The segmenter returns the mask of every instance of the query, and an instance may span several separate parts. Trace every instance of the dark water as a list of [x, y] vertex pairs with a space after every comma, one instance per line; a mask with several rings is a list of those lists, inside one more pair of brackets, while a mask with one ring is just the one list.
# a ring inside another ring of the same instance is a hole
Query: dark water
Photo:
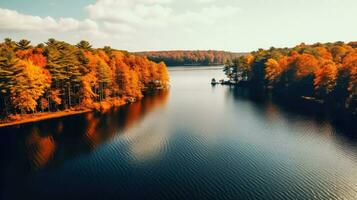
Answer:
[[170, 92], [162, 92], [146, 98], [142, 101], [102, 115], [97, 115], [92, 113], [60, 119], [51, 120], [29, 125], [1, 129], [1, 199], [243, 199], [357, 199], [357, 145], [356, 130], [336, 127], [320, 113], [291, 110], [267, 101], [258, 101], [250, 98], [245, 89], [237, 89], [221, 86], [212, 87], [209, 83], [210, 79], [224, 77], [220, 69], [183, 70], [186, 68], [176, 68], [170, 71], [172, 86]]

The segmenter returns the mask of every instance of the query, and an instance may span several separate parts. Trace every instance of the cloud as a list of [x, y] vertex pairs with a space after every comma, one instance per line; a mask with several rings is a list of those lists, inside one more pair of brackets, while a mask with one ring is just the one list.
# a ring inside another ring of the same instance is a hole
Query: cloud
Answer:
[[94, 31], [98, 29], [98, 25], [95, 21], [88, 19], [82, 21], [71, 18], [60, 18], [57, 20], [51, 17], [42, 17], [23, 14], [13, 10], [6, 9], [0, 8], [0, 30], [3, 31], [54, 31], [58, 32], [75, 31]]
[[98, 0], [95, 4], [91, 4], [86, 7], [86, 9], [91, 19], [96, 20], [104, 21], [114, 23], [121, 23], [144, 24], [150, 24], [159, 22], [163, 19], [167, 18], [172, 12], [172, 9], [164, 5], [171, 2], [171, 0], [108, 0]]
[[179, 23], [188, 24], [190, 24], [188, 22], [197, 24], [198, 23], [208, 24], [212, 24], [216, 22], [221, 19], [232, 17], [234, 15], [239, 12], [239, 8], [230, 6], [220, 7], [214, 6], [210, 6], [212, 7], [206, 7], [197, 12], [189, 11], [180, 15], [176, 16], [175, 16], [173, 20]]
[[211, 3], [217, 0], [195, 0], [199, 3]]
[[212, 28], [215, 28], [225, 26], [222, 21], [228, 22], [229, 20], [236, 19], [236, 14], [239, 13], [239, 8], [235, 5], [225, 4], [216, 0], [110, 0], [96, 0], [95, 2], [84, 7], [86, 17], [81, 20], [69, 17], [62, 17], [56, 18], [49, 16], [43, 17], [21, 13], [15, 10], [0, 8], [0, 36], [7, 37], [9, 36], [17, 38], [27, 37], [30, 39], [35, 38], [36, 42], [45, 40], [50, 37], [53, 37], [71, 42], [75, 42], [82, 39], [85, 39], [99, 45], [118, 44], [118, 48], [122, 48], [137, 49], [139, 43], [142, 48], [153, 47], [160, 48], [160, 44], [173, 45], [172, 40], [178, 38], [191, 41], [190, 44], [197, 43], [192, 38], [197, 37], [204, 38], [203, 33], [208, 33], [212, 35]]
[[154, 28], [158, 27], [163, 28], [174, 27], [183, 25], [187, 25], [189, 27], [206, 25], [210, 25], [221, 19], [231, 17], [239, 11], [238, 7], [228, 6], [215, 6], [212, 2], [208, 8], [206, 3], [215, 1], [217, 0], [193, 0], [197, 3], [202, 4], [202, 6], [187, 9], [179, 10], [175, 7], [177, 1], [175, 2], [171, 0], [97, 0], [94, 4], [90, 4], [86, 8], [89, 18], [96, 21], [104, 23], [105, 28], [109, 30], [114, 30], [117, 32], [125, 32], [138, 30], [149, 27]]
[[103, 22], [103, 26], [106, 31], [111, 32], [117, 33], [128, 32], [126, 33], [133, 31], [133, 28], [130, 26], [126, 24], [120, 24], [109, 22]]

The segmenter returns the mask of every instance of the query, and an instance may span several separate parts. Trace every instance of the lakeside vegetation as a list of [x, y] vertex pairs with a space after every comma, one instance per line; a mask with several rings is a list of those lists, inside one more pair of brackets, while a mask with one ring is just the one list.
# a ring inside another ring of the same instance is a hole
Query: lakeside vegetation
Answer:
[[330, 110], [357, 115], [357, 42], [351, 42], [347, 44], [342, 42], [307, 45], [303, 43], [292, 48], [271, 48], [268, 50], [261, 49], [235, 59], [231, 62], [226, 64], [224, 70], [231, 83], [236, 84], [248, 85], [256, 94], [262, 94], [265, 92], [269, 92], [274, 95], [293, 102], [302, 99], [315, 102], [327, 106]]
[[242, 53], [237, 53], [222, 51], [215, 51], [211, 50], [207, 51], [202, 51], [196, 50], [198, 51], [159, 51], [137, 52], [136, 54], [144, 56], [153, 61], [158, 63], [161, 62], [165, 62], [169, 66], [191, 66], [189, 65], [198, 66], [219, 65], [223, 65], [223, 64], [236, 58], [242, 55]]
[[57, 116], [53, 112], [59, 112], [62, 117], [64, 113], [68, 115], [90, 110], [104, 111], [114, 106], [118, 106], [142, 98], [144, 93], [157, 89], [162, 89], [168, 86], [169, 78], [166, 66], [163, 62], [157, 63], [150, 61], [144, 57], [113, 49], [107, 46], [103, 48], [95, 49], [86, 41], [82, 41], [75, 45], [53, 39], [49, 40], [43, 44], [32, 46], [28, 40], [13, 41], [8, 38], [0, 45], [0, 123], [11, 123], [22, 120], [27, 121], [31, 118], [36, 121], [36, 115], [40, 118], [46, 118], [45, 113], [49, 116]]

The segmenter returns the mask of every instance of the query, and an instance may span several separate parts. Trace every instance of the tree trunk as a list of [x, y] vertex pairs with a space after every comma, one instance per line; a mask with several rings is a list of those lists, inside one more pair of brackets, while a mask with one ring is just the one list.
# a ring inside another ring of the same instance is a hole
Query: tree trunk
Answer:
[[48, 111], [51, 112], [51, 106], [50, 97], [49, 96], [47, 97], [48, 101]]
[[68, 86], [68, 103], [70, 109], [71, 107], [71, 89], [70, 88], [71, 86], [69, 81]]

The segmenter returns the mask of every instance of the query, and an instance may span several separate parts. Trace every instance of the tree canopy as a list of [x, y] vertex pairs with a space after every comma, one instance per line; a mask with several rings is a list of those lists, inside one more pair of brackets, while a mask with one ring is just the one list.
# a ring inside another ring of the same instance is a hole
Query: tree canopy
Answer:
[[168, 66], [172, 66], [195, 65], [222, 65], [231, 60], [243, 54], [240, 53], [235, 53], [223, 51], [216, 51], [211, 50], [207, 51], [160, 51], [140, 52], [136, 53], [136, 54], [148, 57], [149, 59], [159, 63], [160, 62], [165, 62]]
[[347, 110], [357, 115], [357, 47], [356, 42], [351, 42], [347, 44], [342, 42], [307, 45], [303, 43], [292, 48], [271, 48], [267, 50], [260, 49], [249, 54], [240, 57], [227, 64], [224, 70], [228, 78], [233, 81], [240, 80], [246, 80], [256, 91], [271, 90], [274, 94], [278, 94], [291, 99], [305, 97], [311, 98], [332, 106], [333, 108]]
[[96, 49], [87, 41], [81, 41], [76, 45], [72, 45], [63, 41], [59, 41], [54, 39], [50, 39], [43, 44], [32, 46], [30, 41], [23, 39], [16, 43], [7, 37], [0, 45], [0, 113], [2, 117], [19, 113], [23, 114], [28, 113], [48, 111], [55, 111], [75, 107], [100, 108], [104, 102], [113, 104], [134, 99], [141, 98], [144, 92], [149, 90], [168, 87], [169, 78], [165, 63], [155, 63], [142, 56], [134, 55], [127, 52], [116, 50], [107, 46], [102, 49]]

